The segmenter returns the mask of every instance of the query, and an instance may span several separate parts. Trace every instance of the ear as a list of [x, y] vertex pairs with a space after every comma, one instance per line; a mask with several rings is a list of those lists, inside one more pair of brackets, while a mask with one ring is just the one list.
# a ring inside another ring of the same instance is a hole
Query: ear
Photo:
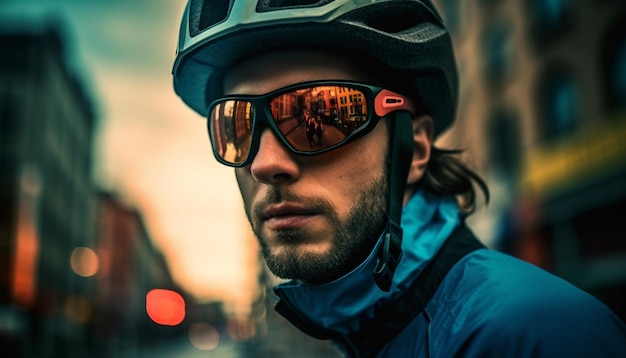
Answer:
[[412, 125], [413, 129], [413, 137], [414, 149], [413, 156], [407, 180], [407, 186], [414, 186], [423, 176], [425, 172], [427, 164], [430, 159], [431, 149], [433, 137], [433, 121], [431, 117], [427, 115], [423, 115], [413, 119]]

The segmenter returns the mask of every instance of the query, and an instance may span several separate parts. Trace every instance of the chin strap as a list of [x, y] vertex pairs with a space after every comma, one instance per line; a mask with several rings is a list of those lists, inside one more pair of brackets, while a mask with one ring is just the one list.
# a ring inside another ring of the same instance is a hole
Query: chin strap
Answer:
[[412, 118], [409, 112], [399, 110], [389, 122], [390, 159], [389, 194], [388, 203], [388, 220], [383, 237], [383, 241], [379, 248], [377, 265], [373, 272], [375, 282], [381, 290], [388, 292], [391, 287], [393, 276], [402, 256], [401, 244], [402, 240], [401, 218], [405, 188], [413, 152]]

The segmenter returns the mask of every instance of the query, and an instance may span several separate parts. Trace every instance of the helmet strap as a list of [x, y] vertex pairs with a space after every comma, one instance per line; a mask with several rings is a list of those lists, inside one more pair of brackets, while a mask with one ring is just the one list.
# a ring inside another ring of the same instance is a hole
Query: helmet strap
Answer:
[[383, 236], [383, 241], [379, 248], [377, 264], [373, 272], [375, 282], [381, 290], [388, 292], [391, 287], [393, 276], [402, 256], [402, 250], [401, 246], [402, 236], [401, 219], [405, 188], [413, 152], [412, 117], [407, 111], [399, 111], [394, 113], [394, 117], [388, 121], [389, 127], [390, 168], [389, 181], [388, 220]]

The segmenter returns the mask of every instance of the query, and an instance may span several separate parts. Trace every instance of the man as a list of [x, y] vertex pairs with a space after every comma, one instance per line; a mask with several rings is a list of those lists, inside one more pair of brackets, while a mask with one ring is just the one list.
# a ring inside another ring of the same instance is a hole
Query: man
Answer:
[[[183, 19], [179, 48], [173, 73], [175, 89], [185, 102], [208, 119], [209, 135], [217, 161], [234, 168], [247, 214], [270, 271], [289, 281], [274, 288], [279, 300], [276, 309], [305, 333], [321, 339], [330, 339], [348, 356], [413, 357], [485, 357], [626, 356], [626, 327], [606, 306], [568, 283], [526, 263], [483, 247], [464, 224], [464, 218], [474, 209], [474, 183], [488, 195], [484, 182], [456, 159], [452, 152], [434, 148], [432, 140], [453, 122], [456, 102], [457, 79], [450, 39], [433, 5], [428, 0], [398, 1], [245, 1], [191, 1]], [[306, 108], [338, 119], [325, 126], [323, 144], [310, 148], [301, 114]], [[224, 148], [225, 128], [236, 127], [235, 149]]]

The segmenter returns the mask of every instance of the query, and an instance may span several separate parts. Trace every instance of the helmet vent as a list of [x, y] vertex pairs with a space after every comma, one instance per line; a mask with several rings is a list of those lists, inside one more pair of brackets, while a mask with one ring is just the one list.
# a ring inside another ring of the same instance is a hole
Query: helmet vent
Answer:
[[405, 11], [408, 9], [401, 9], [404, 11], [389, 11], [385, 14], [377, 13], [371, 13], [370, 16], [363, 20], [366, 25], [382, 32], [389, 33], [398, 33], [415, 28], [426, 22], [430, 22], [432, 21], [424, 16], [423, 12], [419, 12]]
[[335, 0], [258, 0], [256, 11], [259, 12], [266, 12], [278, 10], [297, 8], [305, 8], [320, 7], [325, 5], [334, 1]]
[[207, 29], [226, 20], [228, 16], [231, 6], [231, 0], [212, 0], [208, 1], [198, 0], [191, 0], [190, 5], [190, 10], [189, 29], [191, 36], [195, 36]]

